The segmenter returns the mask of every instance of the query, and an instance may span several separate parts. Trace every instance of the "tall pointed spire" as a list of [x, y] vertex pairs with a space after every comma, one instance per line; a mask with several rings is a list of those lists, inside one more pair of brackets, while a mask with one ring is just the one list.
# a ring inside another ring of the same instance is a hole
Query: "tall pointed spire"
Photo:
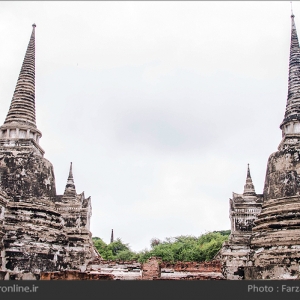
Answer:
[[254, 187], [251, 176], [250, 171], [249, 165], [248, 163], [247, 171], [246, 184], [244, 186], [244, 191], [243, 195], [256, 195]]
[[35, 107], [35, 29], [36, 25], [32, 24], [32, 32], [25, 56], [19, 76], [13, 96], [9, 110], [6, 118], [4, 124], [6, 124], [14, 121], [23, 124], [29, 125], [32, 127], [36, 128]]
[[[289, 68], [288, 91], [287, 101], [285, 114], [284, 119], [280, 126], [281, 130], [285, 124], [291, 121], [300, 121], [300, 52], [298, 38], [295, 24], [294, 19], [294, 15], [292, 11], [291, 18], [291, 38], [290, 49]], [[290, 133], [297, 132], [292, 129], [287, 129], [283, 132]]]
[[73, 177], [72, 168], [72, 163], [71, 161], [70, 166], [69, 174], [68, 178], [64, 193], [64, 197], [72, 197], [72, 198], [76, 197], [76, 190]]
[[[44, 155], [44, 150], [40, 147], [39, 143], [42, 133], [37, 129], [35, 115], [35, 29], [36, 25], [32, 24], [32, 32], [25, 56], [13, 96], [11, 102], [11, 104], [4, 123], [0, 128], [0, 143], [10, 147], [20, 146], [23, 147], [35, 147], [35, 154], [42, 156]], [[27, 139], [26, 143], [19, 143], [19, 140], [23, 140]]]
[[113, 230], [112, 228], [111, 235], [110, 243], [113, 243], [114, 241], [114, 235]]

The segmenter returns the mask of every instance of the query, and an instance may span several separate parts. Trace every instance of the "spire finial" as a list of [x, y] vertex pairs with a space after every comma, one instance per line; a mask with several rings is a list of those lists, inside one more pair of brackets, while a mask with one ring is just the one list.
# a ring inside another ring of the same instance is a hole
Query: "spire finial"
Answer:
[[294, 18], [293, 9], [292, 5], [292, 1], [290, 1], [291, 7], [291, 17]]
[[250, 171], [249, 162], [247, 165], [247, 171], [246, 184], [244, 186], [244, 191], [243, 195], [247, 195], [249, 196], [256, 195], [254, 187], [251, 176]]
[[33, 22], [32, 27], [34, 27], [35, 29], [36, 25], [35, 22], [34, 24]]
[[72, 162], [70, 162], [70, 167], [69, 174], [69, 178], [72, 178], [73, 180], [72, 167]]
[[250, 172], [249, 163], [247, 165], [247, 178], [251, 178]]
[[76, 190], [73, 177], [72, 168], [72, 161], [70, 164], [69, 174], [67, 182], [64, 193], [64, 197], [68, 197], [75, 198], [76, 196]]

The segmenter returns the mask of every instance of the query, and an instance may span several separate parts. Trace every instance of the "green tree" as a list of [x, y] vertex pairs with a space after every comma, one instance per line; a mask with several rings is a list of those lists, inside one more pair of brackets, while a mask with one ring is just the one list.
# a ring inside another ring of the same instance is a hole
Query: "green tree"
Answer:
[[198, 261], [198, 262], [211, 260], [217, 253], [221, 249], [223, 242], [227, 240], [231, 230], [225, 230], [221, 231], [216, 231], [203, 234], [198, 237], [192, 236], [185, 236], [169, 237], [162, 241], [156, 238], [150, 240], [151, 251], [146, 249], [138, 253], [132, 252], [128, 244], [122, 242], [120, 238], [110, 244], [106, 244], [100, 237], [93, 237], [93, 243], [102, 257], [107, 260], [138, 260], [143, 263], [152, 256], [160, 257], [164, 262], [189, 261]]
[[183, 261], [207, 261], [213, 259], [213, 258], [221, 248], [224, 241], [227, 240], [230, 233], [230, 231], [216, 231], [212, 232], [209, 232], [198, 237], [190, 236], [184, 236], [172, 237], [166, 238], [164, 241], [154, 242], [159, 239], [151, 239], [151, 250], [145, 250], [139, 253], [139, 261], [142, 262], [146, 261], [149, 257], [153, 256], [160, 257], [164, 261], [168, 262]]
[[109, 244], [108, 247], [112, 252], [115, 256], [120, 252], [126, 250], [130, 250], [128, 244], [124, 244], [120, 238], [117, 239], [117, 240]]
[[138, 258], [137, 254], [131, 251], [128, 244], [124, 244], [120, 238], [119, 238], [115, 241], [109, 244], [106, 244], [102, 239], [98, 237], [93, 237], [95, 238], [92, 238], [94, 245], [104, 260], [114, 260], [118, 259], [123, 260], [128, 260], [136, 258]]
[[116, 256], [117, 259], [119, 260], [128, 261], [134, 259], [136, 255], [132, 251], [128, 250], [121, 250]]

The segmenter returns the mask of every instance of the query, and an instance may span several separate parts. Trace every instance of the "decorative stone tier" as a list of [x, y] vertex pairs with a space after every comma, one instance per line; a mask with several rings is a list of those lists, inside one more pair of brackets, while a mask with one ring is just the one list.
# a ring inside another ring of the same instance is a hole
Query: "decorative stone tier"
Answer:
[[[68, 261], [73, 269], [79, 269], [82, 271], [86, 270], [88, 262], [98, 255], [94, 250], [90, 228], [90, 220], [92, 212], [91, 201], [91, 197], [85, 198], [84, 193], [78, 194], [77, 195], [74, 187], [74, 193], [72, 198], [69, 193], [57, 196], [55, 204], [57, 210], [61, 215], [64, 221], [64, 231], [66, 234], [68, 241], [68, 250], [70, 259]], [[66, 187], [69, 184], [68, 181]]]
[[6, 207], [5, 220], [4, 228], [5, 232], [3, 239], [5, 249], [2, 266], [3, 270], [9, 270], [17, 273], [22, 272], [36, 274], [43, 270], [50, 270], [54, 271], [58, 269], [64, 269], [69, 267], [65, 260], [65, 248], [68, 242], [66, 238], [66, 234], [62, 231], [63, 225], [63, 219], [56, 210], [53, 202], [48, 199], [40, 199], [39, 203], [33, 200], [27, 200], [27, 202], [9, 202]]
[[44, 153], [44, 151], [41, 147], [34, 139], [30, 138], [31, 139], [11, 139], [7, 140], [3, 139], [0, 139], [0, 151], [3, 152], [13, 151], [13, 152], [17, 151], [28, 152], [32, 152], [36, 155], [43, 157]]
[[[8, 271], [6, 276], [8, 280], [12, 276], [20, 277], [24, 273], [34, 276], [36, 276], [43, 271], [52, 271], [73, 270], [86, 271], [88, 262], [97, 256], [92, 243], [91, 234], [87, 225], [87, 217], [90, 213], [90, 204], [85, 208], [72, 209], [72, 207], [64, 204], [66, 209], [61, 210], [61, 203], [57, 202], [53, 202], [50, 198], [33, 198], [22, 201], [16, 202], [11, 198], [2, 201], [0, 196], [0, 206], [3, 201], [1, 209], [0, 222], [2, 214], [4, 221], [0, 227], [2, 234], [1, 256], [2, 270]], [[74, 213], [81, 222], [67, 222], [71, 219], [73, 219]], [[85, 200], [82, 193], [80, 196]]]
[[[300, 272], [300, 186], [300, 138], [293, 135], [284, 137], [279, 147], [279, 151], [272, 154], [269, 158], [267, 168], [264, 190], [264, 201], [261, 213], [256, 220], [251, 240], [251, 255], [247, 266], [251, 267], [251, 271], [247, 269], [246, 273], [249, 279], [265, 278], [274, 279], [290, 279], [299, 276]], [[275, 265], [281, 265], [280, 269]], [[250, 277], [255, 275], [257, 277]]]
[[0, 128], [0, 139], [8, 140], [29, 139], [33, 139], [39, 145], [39, 141], [42, 136], [42, 134], [39, 130], [34, 127], [21, 124], [17, 122], [10, 122], [10, 123], [2, 125]]

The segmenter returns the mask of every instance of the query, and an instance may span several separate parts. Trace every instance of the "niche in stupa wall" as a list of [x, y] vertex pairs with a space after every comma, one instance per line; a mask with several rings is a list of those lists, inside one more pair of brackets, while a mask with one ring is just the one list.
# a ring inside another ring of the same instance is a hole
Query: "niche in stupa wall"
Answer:
[[236, 231], [251, 232], [254, 225], [254, 219], [249, 219], [239, 218], [235, 220], [235, 227]]

